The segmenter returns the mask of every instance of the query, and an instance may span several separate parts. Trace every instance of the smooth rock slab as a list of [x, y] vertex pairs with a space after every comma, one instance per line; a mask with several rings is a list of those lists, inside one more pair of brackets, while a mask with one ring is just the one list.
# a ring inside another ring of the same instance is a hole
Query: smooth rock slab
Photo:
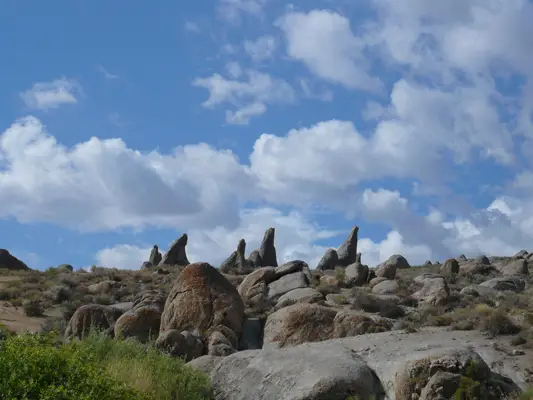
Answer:
[[291, 305], [297, 303], [314, 303], [324, 299], [323, 295], [315, 289], [307, 287], [305, 288], [301, 288], [295, 289], [285, 294], [279, 298], [277, 303], [277, 307], [280, 308]]
[[249, 350], [233, 354], [219, 361], [211, 372], [211, 378], [215, 400], [345, 400], [352, 395], [362, 400], [372, 398], [379, 400], [385, 399], [385, 392], [377, 376], [359, 357], [339, 346], [310, 347], [304, 346], [278, 350]]
[[524, 280], [517, 276], [509, 276], [505, 277], [500, 277], [491, 279], [480, 284], [479, 286], [491, 288], [500, 291], [512, 291], [517, 293], [522, 292], [525, 288], [525, 284]]
[[309, 283], [307, 278], [303, 272], [296, 272], [284, 276], [268, 285], [268, 300], [276, 300], [283, 295], [295, 289], [308, 287]]

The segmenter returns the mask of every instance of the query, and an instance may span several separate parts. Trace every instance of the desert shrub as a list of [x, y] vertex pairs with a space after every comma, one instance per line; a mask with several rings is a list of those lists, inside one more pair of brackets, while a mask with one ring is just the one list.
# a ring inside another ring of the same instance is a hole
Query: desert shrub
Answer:
[[26, 335], [9, 337], [1, 342], [0, 361], [0, 392], [3, 398], [24, 400], [35, 399], [50, 400], [54, 399], [63, 400], [77, 399], [92, 400], [99, 400], [104, 398], [112, 400], [127, 400], [142, 399], [141, 394], [107, 375], [101, 373], [97, 365], [86, 354], [76, 354], [71, 348], [63, 346], [57, 348], [52, 335]]
[[115, 299], [111, 296], [106, 294], [101, 294], [103, 295], [98, 295], [94, 297], [94, 301], [96, 304], [105, 305], [110, 305], [114, 303], [115, 303]]
[[208, 399], [210, 391], [208, 378], [202, 373], [185, 366], [183, 361], [162, 354], [149, 345], [142, 345], [136, 342], [114, 340], [101, 335], [93, 334], [83, 341], [74, 341], [69, 344], [61, 344], [55, 334], [12, 336], [0, 341], [0, 388], [1, 398], [27, 400], [31, 399], [56, 400], [99, 400], [103, 399], [118, 400], [139, 400], [166, 399], [195, 400]]
[[31, 317], [38, 317], [42, 316], [44, 312], [44, 308], [41, 302], [36, 300], [25, 300], [22, 304], [23, 310], [26, 316]]
[[79, 353], [92, 357], [110, 377], [119, 382], [131, 384], [133, 388], [144, 394], [149, 399], [172, 400], [176, 399], [185, 400], [198, 400], [209, 399], [210, 391], [209, 378], [204, 374], [185, 365], [184, 361], [161, 353], [151, 344], [144, 345], [132, 340], [118, 340], [112, 339], [103, 334], [92, 333], [85, 341], [75, 341], [73, 345]]
[[323, 296], [327, 296], [329, 294], [337, 294], [341, 292], [341, 290], [338, 286], [334, 285], [320, 284], [320, 285], [316, 287], [316, 290], [322, 294]]
[[479, 304], [474, 307], [469, 309], [458, 309], [449, 314], [449, 317], [453, 319], [451, 326], [455, 329], [460, 330], [472, 330], [477, 329], [488, 333], [493, 336], [519, 333], [521, 329], [508, 315], [503, 309], [491, 307], [485, 304]]

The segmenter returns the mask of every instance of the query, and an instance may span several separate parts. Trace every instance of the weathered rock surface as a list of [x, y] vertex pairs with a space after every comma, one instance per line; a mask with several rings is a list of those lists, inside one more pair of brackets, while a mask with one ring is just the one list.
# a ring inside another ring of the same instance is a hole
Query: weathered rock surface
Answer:
[[249, 265], [251, 265], [255, 268], [259, 268], [263, 266], [263, 261], [260, 254], [259, 250], [255, 250], [251, 252], [247, 260]]
[[[359, 357], [339, 347], [324, 348], [308, 347], [302, 347], [274, 350], [245, 351], [234, 354], [217, 362], [210, 374], [215, 399], [220, 400], [327, 400], [346, 400], [350, 395], [366, 400], [372, 397], [378, 400], [384, 399], [384, 390], [376, 375]], [[208, 360], [211, 364], [207, 369], [212, 366], [213, 360]]]
[[300, 303], [315, 303], [324, 300], [324, 296], [314, 288], [304, 287], [306, 288], [298, 288], [290, 291], [281, 296], [278, 300], [276, 304], [276, 308], [282, 308], [293, 304]]
[[359, 312], [349, 311], [341, 311], [336, 314], [333, 323], [333, 330], [331, 338], [341, 338], [371, 333], [390, 331], [393, 325], [391, 321], [387, 319], [373, 315], [370, 315]]
[[338, 255], [336, 250], [334, 249], [327, 249], [324, 255], [319, 262], [316, 268], [318, 270], [334, 270], [337, 265], [338, 265], [339, 261]]
[[154, 290], [148, 291], [137, 296], [134, 301], [132, 308], [119, 317], [114, 326], [114, 333], [116, 338], [132, 338], [144, 343], [150, 339], [159, 337], [159, 330], [161, 321], [161, 317], [166, 297], [164, 293]]
[[349, 235], [341, 246], [337, 249], [338, 261], [338, 265], [345, 267], [356, 262], [357, 260], [357, 251], [358, 235], [359, 227], [355, 226], [352, 230]]
[[360, 290], [354, 292], [354, 297], [352, 301], [352, 308], [356, 310], [363, 310], [370, 313], [376, 313], [383, 317], [390, 318], [398, 318], [404, 316], [404, 310], [397, 304], [401, 301], [399, 297], [391, 295], [379, 295], [370, 293]]
[[465, 274], [476, 275], [474, 274], [486, 275], [490, 273], [496, 269], [491, 265], [489, 260], [485, 256], [477, 259], [463, 262], [459, 262], [460, 266], [460, 273]]
[[223, 360], [224, 357], [207, 355], [203, 355], [203, 356], [196, 358], [191, 361], [187, 363], [187, 366], [204, 372], [209, 375], [215, 367], [219, 363]]
[[420, 303], [434, 305], [443, 305], [448, 302], [450, 295], [450, 291], [446, 281], [443, 276], [432, 274], [423, 274], [418, 276], [413, 280], [415, 284], [421, 285], [421, 288], [412, 295], [413, 298], [418, 300]]
[[333, 309], [322, 306], [302, 303], [298, 303], [291, 306], [284, 307], [270, 315], [267, 319], [264, 330], [264, 335], [263, 348], [272, 348], [297, 345], [302, 343], [325, 340], [331, 338], [334, 327], [333, 322], [337, 312]]
[[264, 267], [256, 270], [244, 278], [238, 288], [238, 292], [242, 297], [245, 306], [261, 311], [269, 307], [270, 303], [268, 301], [268, 285], [276, 279], [275, 269], [272, 267]]
[[247, 274], [253, 271], [254, 267], [252, 263], [245, 259], [245, 253], [246, 243], [244, 239], [241, 239], [238, 244], [237, 249], [221, 264], [220, 269], [221, 272], [226, 273]]
[[153, 338], [157, 338], [159, 334], [159, 328], [161, 320], [161, 309], [153, 306], [141, 306], [128, 311], [121, 315], [116, 322], [114, 328], [115, 337], [120, 338], [133, 338], [141, 342], [145, 342]]
[[345, 269], [344, 279], [344, 283], [349, 286], [358, 286], [362, 285], [366, 283], [369, 275], [369, 269], [367, 265], [364, 265], [359, 262], [355, 262], [355, 263], [348, 265]]
[[175, 357], [183, 358], [186, 361], [188, 361], [201, 357], [204, 350], [204, 344], [200, 338], [188, 331], [179, 332], [178, 330], [171, 329], [160, 334], [155, 344], [157, 348]]
[[500, 291], [504, 291], [509, 290], [518, 293], [524, 291], [525, 287], [525, 281], [521, 278], [517, 276], [508, 276], [504, 277], [497, 277], [481, 283], [479, 286], [491, 288]]
[[272, 282], [268, 285], [268, 300], [271, 302], [276, 301], [280, 297], [285, 294], [293, 290], [300, 288], [305, 288], [309, 286], [309, 282], [307, 276], [302, 272], [295, 272], [283, 276], [276, 280]]
[[8, 250], [4, 249], [0, 249], [0, 268], [4, 268], [10, 270], [27, 270], [30, 268], [26, 264], [14, 256], [10, 254]]
[[160, 264], [162, 260], [162, 255], [159, 251], [159, 249], [157, 245], [154, 245], [151, 251], [148, 261], [154, 266], [156, 266]]
[[183, 234], [180, 238], [176, 239], [170, 246], [170, 247], [161, 260], [160, 264], [171, 265], [176, 265], [183, 266], [190, 265], [186, 255], [186, 247], [188, 240], [187, 234]]
[[68, 323], [64, 334], [66, 339], [76, 338], [81, 339], [87, 336], [92, 329], [100, 331], [106, 331], [109, 333], [113, 333], [113, 328], [115, 323], [122, 314], [122, 310], [114, 307], [96, 304], [88, 304], [80, 307], [72, 316]]
[[376, 294], [387, 295], [393, 295], [397, 294], [400, 289], [398, 282], [394, 280], [385, 280], [372, 287], [372, 293]]
[[263, 266], [267, 266], [276, 267], [278, 266], [275, 245], [274, 246], [275, 234], [275, 228], [271, 228], [266, 231], [262, 242], [259, 250], [259, 254], [261, 258]]
[[444, 262], [444, 263], [440, 268], [440, 273], [444, 275], [450, 275], [459, 273], [460, 268], [459, 263], [456, 259], [449, 259]]
[[[510, 357], [494, 349], [490, 342], [481, 333], [474, 331], [449, 331], [437, 328], [425, 328], [413, 333], [394, 331], [343, 338], [303, 344], [294, 347], [240, 352], [225, 358], [202, 357], [188, 364], [210, 373], [216, 400], [274, 399], [289, 400], [344, 400], [350, 396], [362, 398], [369, 396], [379, 399], [401, 400], [416, 398], [423, 392], [428, 400], [432, 390], [439, 387], [436, 375], [441, 373], [462, 375], [471, 359], [480, 365], [474, 376], [487, 382], [486, 377], [493, 373], [487, 370], [488, 365], [498, 365], [499, 381], [505, 376], [506, 386], [525, 389], [527, 385], [525, 374], [531, 360], [531, 353], [524, 357]], [[415, 390], [414, 397], [403, 397], [405, 389], [414, 386]], [[413, 379], [405, 379], [406, 371], [411, 371]]]
[[244, 306], [243, 301], [237, 290], [217, 269], [206, 263], [196, 263], [186, 266], [177, 279], [166, 301], [161, 319], [161, 331], [173, 329], [180, 331], [193, 331], [197, 329], [202, 332], [219, 325], [226, 326], [238, 335], [241, 331], [244, 315]]
[[501, 274], [505, 276], [509, 276], [528, 275], [529, 270], [528, 263], [525, 259], [521, 258], [516, 258], [518, 259], [513, 259], [508, 262], [498, 263], [494, 264], [496, 268]]

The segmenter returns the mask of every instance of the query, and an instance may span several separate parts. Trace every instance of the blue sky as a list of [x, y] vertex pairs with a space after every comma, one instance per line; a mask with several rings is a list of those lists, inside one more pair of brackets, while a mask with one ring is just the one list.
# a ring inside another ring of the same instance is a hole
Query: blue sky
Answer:
[[328, 247], [338, 247], [353, 225], [359, 224], [363, 261], [374, 265], [399, 252], [414, 264], [465, 254], [511, 254], [530, 245], [533, 237], [531, 147], [533, 132], [533, 50], [533, 2], [522, 0], [499, 2], [453, 0], [443, 5], [427, 0], [296, 1], [291, 4], [275, 0], [219, 0], [184, 3], [161, 1], [154, 4], [139, 1], [87, 2], [59, 1], [26, 5], [10, 0], [0, 6], [2, 73], [0, 77], [0, 245], [38, 269], [66, 262], [82, 268], [95, 264], [137, 269], [155, 242], [163, 249], [182, 232], [189, 233], [189, 258], [219, 264], [244, 236], [250, 252], [258, 245], [266, 228], [276, 226], [278, 254], [282, 261], [301, 257], [313, 266]]

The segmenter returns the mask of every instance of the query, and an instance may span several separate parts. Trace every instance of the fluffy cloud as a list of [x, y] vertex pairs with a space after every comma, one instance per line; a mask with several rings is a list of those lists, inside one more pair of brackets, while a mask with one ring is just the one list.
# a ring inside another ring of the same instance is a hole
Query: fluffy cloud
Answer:
[[98, 251], [95, 257], [98, 266], [113, 267], [123, 269], [139, 269], [144, 261], [148, 259], [152, 247], [143, 248], [132, 245], [124, 244], [102, 249]]
[[57, 143], [54, 137], [49, 135], [39, 120], [33, 117], [27, 117], [16, 122], [0, 136], [0, 217], [15, 216], [20, 222], [44, 221], [57, 223], [74, 228], [91, 229], [115, 229], [121, 227], [170, 226], [197, 226], [215, 224], [236, 225], [238, 218], [239, 203], [243, 195], [248, 193], [253, 186], [248, 172], [230, 151], [218, 151], [206, 144], [179, 147], [172, 154], [166, 155], [154, 152], [145, 154], [128, 148], [121, 139], [101, 140], [95, 137], [72, 148], [67, 148]]
[[67, 104], [73, 104], [77, 103], [77, 96], [79, 96], [81, 90], [81, 86], [76, 81], [63, 78], [48, 82], [35, 83], [32, 88], [20, 94], [20, 95], [26, 106], [30, 109], [48, 110], [57, 108], [62, 105]]
[[214, 74], [210, 77], [194, 79], [193, 85], [204, 88], [209, 91], [209, 97], [203, 104], [204, 107], [210, 108], [226, 104], [232, 106], [235, 110], [228, 110], [226, 114], [226, 122], [233, 124], [247, 124], [251, 117], [263, 114], [267, 109], [267, 104], [288, 103], [292, 103], [295, 99], [295, 94], [293, 89], [288, 83], [283, 80], [273, 78], [269, 75], [255, 70], [249, 70], [242, 72], [248, 79], [237, 80], [241, 76], [241, 71], [236, 69], [232, 63], [230, 71], [234, 78], [230, 79], [226, 78], [219, 74]]
[[381, 87], [381, 83], [378, 78], [370, 76], [368, 72], [370, 65], [363, 53], [366, 44], [352, 32], [349, 19], [337, 13], [325, 10], [314, 10], [308, 13], [288, 13], [275, 23], [283, 32], [286, 38], [287, 54], [292, 58], [305, 64], [314, 74], [331, 82], [343, 85], [349, 88], [374, 91]]
[[[264, 132], [256, 140], [247, 165], [230, 153], [202, 144], [181, 147], [171, 154], [142, 153], [128, 147], [121, 139], [105, 140], [94, 138], [70, 148], [59, 145], [32, 116], [16, 122], [0, 136], [0, 217], [13, 216], [23, 222], [48, 221], [79, 229], [116, 229], [121, 227], [170, 226], [189, 231], [191, 259], [206, 259], [216, 264], [229, 254], [242, 236], [249, 241], [248, 251], [257, 246], [267, 225], [277, 226], [280, 259], [303, 258], [313, 263], [322, 253], [323, 230], [301, 214], [282, 213], [274, 208], [240, 209], [248, 201], [259, 201], [262, 207], [288, 205], [298, 208], [316, 206], [343, 211], [371, 223], [385, 224], [391, 229], [383, 240], [360, 239], [365, 262], [375, 264], [398, 252], [414, 263], [464, 254], [509, 254], [530, 246], [533, 234], [531, 143], [533, 136], [533, 52], [533, 5], [527, 0], [496, 1], [454, 0], [441, 4], [420, 0], [368, 0], [374, 8], [370, 21], [353, 21], [335, 11], [289, 12], [277, 21], [289, 58], [305, 65], [313, 77], [296, 77], [306, 98], [321, 97], [309, 82], [318, 82], [326, 99], [332, 99], [328, 87], [336, 85], [364, 91], [387, 90], [390, 98], [369, 101], [364, 113], [365, 127], [346, 119], [322, 121], [285, 132]], [[228, 124], [245, 124], [274, 105], [294, 102], [296, 95], [289, 81], [274, 78], [268, 73], [242, 68], [240, 64], [229, 63], [226, 75], [216, 74], [194, 80], [194, 84], [209, 91], [206, 108], [223, 108]], [[486, 207], [476, 210], [454, 207], [453, 184], [463, 183], [465, 171], [478, 168], [481, 161], [486, 172], [496, 167], [509, 175], [521, 170], [511, 186], [488, 172], [469, 184], [478, 195], [486, 184], [506, 187], [505, 196], [490, 197], [483, 191]], [[138, 249], [124, 246], [103, 251], [97, 256], [107, 264], [140, 265], [150, 247]], [[236, 21], [242, 14], [261, 16], [265, 0], [220, 0], [228, 19]], [[76, 93], [35, 86], [26, 96], [34, 108], [52, 108], [54, 95], [75, 103]], [[268, 36], [244, 43], [244, 50], [256, 63], [266, 59], [275, 49], [274, 40]], [[414, 184], [415, 191], [380, 189], [376, 181]], [[429, 208], [427, 201], [436, 197], [440, 209]]]

